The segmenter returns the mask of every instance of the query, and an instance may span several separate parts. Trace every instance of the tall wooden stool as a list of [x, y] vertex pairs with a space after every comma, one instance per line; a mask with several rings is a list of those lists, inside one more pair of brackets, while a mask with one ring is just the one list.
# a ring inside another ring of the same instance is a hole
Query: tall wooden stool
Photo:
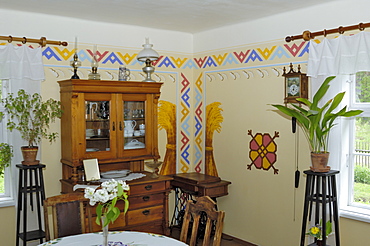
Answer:
[[[28, 240], [30, 241], [39, 239], [41, 244], [43, 242], [43, 238], [45, 238], [45, 233], [42, 229], [41, 218], [41, 207], [45, 198], [43, 175], [42, 169], [46, 166], [42, 164], [28, 166], [19, 164], [15, 166], [19, 169], [19, 179], [18, 196], [17, 219], [16, 245], [19, 246], [19, 239], [23, 239], [23, 245], [26, 246]], [[31, 209], [33, 212], [34, 203], [33, 198], [34, 194], [36, 199], [36, 204], [38, 224], [39, 230], [27, 231], [27, 201], [28, 193], [30, 196], [30, 203]], [[20, 228], [21, 212], [23, 209], [23, 230], [24, 231], [20, 232]]]
[[[338, 201], [336, 187], [336, 182], [335, 175], [340, 172], [336, 170], [332, 170], [328, 172], [314, 172], [310, 170], [303, 171], [307, 175], [306, 184], [304, 206], [303, 215], [301, 236], [301, 240], [300, 245], [304, 246], [306, 232], [307, 219], [311, 222], [312, 208], [314, 203], [315, 207], [315, 217], [314, 219], [315, 225], [320, 223], [320, 219], [322, 219], [322, 235], [327, 235], [326, 234], [326, 225], [327, 219], [334, 223], [336, 246], [340, 246], [339, 227], [338, 205]], [[326, 245], [326, 238], [327, 237], [323, 236], [322, 240], [324, 245]], [[327, 212], [329, 212], [329, 218], [327, 218]], [[320, 207], [321, 209], [321, 215], [320, 212]]]

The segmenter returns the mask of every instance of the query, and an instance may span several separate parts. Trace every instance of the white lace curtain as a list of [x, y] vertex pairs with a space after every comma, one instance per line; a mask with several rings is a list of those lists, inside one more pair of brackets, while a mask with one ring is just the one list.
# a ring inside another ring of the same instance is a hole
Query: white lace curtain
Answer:
[[334, 39], [325, 39], [320, 43], [310, 42], [307, 74], [312, 77], [325, 76], [354, 74], [359, 71], [370, 71], [370, 32], [364, 32], [364, 31], [352, 36], [344, 36], [342, 35]]
[[[25, 45], [17, 46], [10, 44], [5, 45], [0, 45], [0, 79], [5, 87], [5, 91], [16, 94], [20, 88], [31, 94], [36, 93], [40, 93], [41, 89], [41, 81], [45, 79], [44, 68], [42, 58], [42, 47], [35, 48], [31, 48]], [[14, 155], [12, 163], [19, 163], [22, 159], [20, 152], [20, 146], [25, 145], [25, 143], [20, 136], [19, 131], [13, 131], [12, 133], [6, 132], [1, 136], [3, 136], [0, 142], [8, 142], [13, 145], [14, 151]], [[2, 96], [7, 96], [4, 92]]]
[[[327, 76], [336, 76], [335, 80], [331, 81], [329, 90], [321, 102], [323, 104], [340, 92], [349, 90], [351, 78], [350, 76], [360, 71], [370, 71], [370, 32], [363, 31], [359, 33], [351, 36], [344, 36], [342, 35], [334, 39], [330, 39], [324, 38], [322, 42], [318, 44], [312, 41], [310, 42], [309, 53], [309, 57], [307, 71], [307, 75], [310, 76], [311, 96], [315, 93]], [[338, 150], [342, 149], [344, 143], [341, 138], [343, 123], [343, 121], [338, 122], [338, 127], [334, 127], [330, 135], [329, 151], [332, 153], [338, 153]], [[331, 155], [329, 162], [333, 169], [340, 168], [339, 164], [343, 154], [339, 153], [338, 155]], [[349, 99], [349, 93], [346, 93], [344, 100], [348, 105]]]
[[42, 59], [42, 51], [41, 47], [35, 48], [31, 48], [25, 45], [19, 46], [15, 46], [11, 44], [8, 44], [4, 46], [0, 46], [0, 79], [29, 79], [39, 81], [44, 80], [45, 77]]

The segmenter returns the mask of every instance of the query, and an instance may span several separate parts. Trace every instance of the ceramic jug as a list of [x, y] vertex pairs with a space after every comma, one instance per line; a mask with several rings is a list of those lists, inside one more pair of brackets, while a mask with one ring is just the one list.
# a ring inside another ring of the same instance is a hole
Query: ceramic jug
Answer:
[[128, 120], [124, 121], [124, 126], [125, 130], [127, 130], [129, 132], [133, 132], [136, 126], [136, 121], [134, 120]]
[[130, 70], [127, 68], [123, 66], [119, 67], [119, 81], [127, 81], [130, 77], [129, 78], [130, 74]]

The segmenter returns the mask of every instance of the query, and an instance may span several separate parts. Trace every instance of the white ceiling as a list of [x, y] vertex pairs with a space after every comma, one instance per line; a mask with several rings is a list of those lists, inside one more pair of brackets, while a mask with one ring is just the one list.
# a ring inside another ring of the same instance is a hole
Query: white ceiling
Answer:
[[284, 12], [307, 7], [335, 0], [0, 0], [0, 8], [62, 16], [96, 21], [140, 26], [191, 33], [195, 33], [223, 26], [244, 22], [277, 14]]

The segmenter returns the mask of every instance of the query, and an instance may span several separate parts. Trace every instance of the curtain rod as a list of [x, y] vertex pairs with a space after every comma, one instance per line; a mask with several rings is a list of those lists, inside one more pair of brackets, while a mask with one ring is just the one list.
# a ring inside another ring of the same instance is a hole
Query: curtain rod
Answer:
[[335, 29], [331, 29], [327, 30], [325, 29], [322, 31], [314, 32], [312, 33], [309, 31], [308, 30], [304, 31], [302, 35], [288, 36], [285, 39], [286, 42], [288, 42], [299, 39], [304, 39], [305, 41], [309, 41], [309, 40], [314, 38], [317, 36], [319, 36], [336, 33], [342, 34], [346, 31], [354, 30], [358, 29], [362, 32], [365, 28], [370, 27], [370, 23], [359, 23], [358, 25], [346, 26], [348, 27], [339, 26], [339, 27]]
[[63, 41], [57, 41], [47, 40], [46, 37], [42, 37], [39, 39], [34, 39], [23, 37], [2, 36], [1, 36], [0, 35], [0, 40], [5, 40], [9, 42], [10, 43], [14, 41], [21, 42], [24, 44], [28, 42], [29, 43], [35, 43], [39, 44], [43, 47], [45, 47], [47, 44], [52, 45], [58, 45], [67, 46], [68, 44], [67, 42]]

